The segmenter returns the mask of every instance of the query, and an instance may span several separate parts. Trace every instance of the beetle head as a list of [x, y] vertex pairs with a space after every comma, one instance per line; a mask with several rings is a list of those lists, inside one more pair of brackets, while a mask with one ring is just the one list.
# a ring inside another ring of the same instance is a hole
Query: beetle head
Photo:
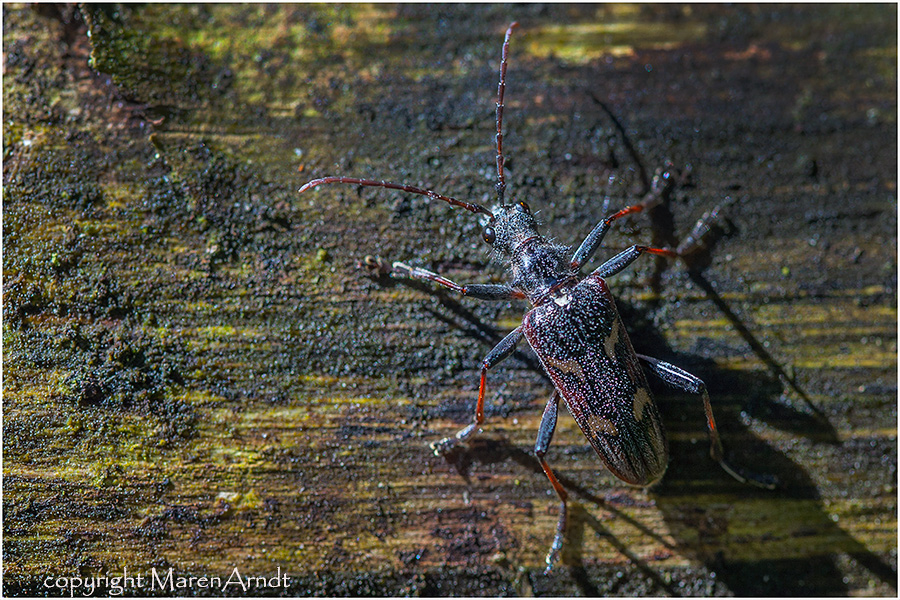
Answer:
[[483, 230], [483, 238], [486, 243], [490, 244], [497, 253], [507, 256], [511, 255], [518, 244], [528, 239], [538, 236], [536, 221], [527, 204], [521, 201], [514, 204], [499, 205], [492, 209], [490, 218]]

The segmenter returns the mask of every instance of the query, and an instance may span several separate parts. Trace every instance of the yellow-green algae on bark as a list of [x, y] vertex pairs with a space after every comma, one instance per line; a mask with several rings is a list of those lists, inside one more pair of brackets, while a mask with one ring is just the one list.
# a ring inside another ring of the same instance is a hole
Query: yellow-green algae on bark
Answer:
[[[165, 592], [183, 595], [219, 595], [202, 577], [290, 575], [288, 590], [256, 587], [247, 594], [332, 595], [896, 595], [896, 6], [469, 5], [149, 5], [4, 6], [3, 355], [4, 594], [65, 595], [56, 582], [104, 574], [169, 572], [194, 583]], [[410, 261], [463, 281], [501, 281], [480, 242], [480, 225], [468, 215], [397, 193], [337, 186], [297, 196], [305, 180], [328, 173], [394, 179], [487, 204], [493, 191], [493, 105], [502, 33], [511, 20], [521, 21], [510, 48], [505, 136], [511, 196], [529, 201], [553, 236], [575, 245], [607, 211], [633, 201], [639, 177], [621, 138], [591, 94], [613, 109], [651, 170], [668, 160], [692, 167], [693, 178], [670, 205], [670, 232], [656, 216], [634, 218], [610, 235], [609, 249], [685, 234], [702, 214], [723, 202], [728, 231], [701, 277], [664, 264], [656, 289], [651, 260], [610, 281], [638, 351], [675, 361], [707, 381], [731, 462], [780, 477], [779, 491], [756, 491], [731, 481], [709, 461], [700, 401], [658, 390], [673, 457], [664, 482], [650, 491], [628, 489], [605, 472], [570, 418], [562, 417], [548, 458], [573, 496], [562, 566], [551, 577], [540, 575], [555, 521], [556, 500], [530, 451], [550, 387], [527, 350], [491, 371], [485, 431], [453, 462], [432, 456], [427, 446], [470, 420], [480, 359], [525, 310], [514, 304], [488, 305], [362, 276], [356, 263], [367, 254]]]

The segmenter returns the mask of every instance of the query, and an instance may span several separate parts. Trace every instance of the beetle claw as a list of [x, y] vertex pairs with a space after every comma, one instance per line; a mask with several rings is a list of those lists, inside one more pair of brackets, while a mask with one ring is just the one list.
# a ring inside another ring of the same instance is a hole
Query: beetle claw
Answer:
[[447, 437], [439, 441], [430, 443], [430, 447], [435, 456], [445, 456], [454, 450], [457, 446], [459, 440], [455, 437]]
[[358, 267], [367, 269], [371, 275], [376, 277], [386, 275], [390, 273], [391, 269], [385, 260], [378, 256], [366, 255], [362, 260], [358, 262]]

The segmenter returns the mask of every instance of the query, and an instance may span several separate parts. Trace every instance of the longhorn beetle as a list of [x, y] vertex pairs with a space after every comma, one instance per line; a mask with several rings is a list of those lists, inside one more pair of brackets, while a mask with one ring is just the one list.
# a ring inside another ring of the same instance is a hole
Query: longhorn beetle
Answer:
[[713, 459], [736, 480], [769, 488], [774, 486], [741, 475], [723, 459], [723, 451], [704, 381], [669, 363], [635, 353], [604, 279], [617, 274], [644, 253], [677, 258], [677, 251], [634, 244], [583, 277], [580, 270], [600, 246], [613, 221], [653, 206], [672, 176], [664, 172], [643, 202], [621, 209], [597, 224], [570, 258], [570, 249], [540, 235], [534, 216], [525, 202], [504, 203], [505, 188], [502, 121], [509, 41], [518, 23], [512, 23], [507, 30], [502, 49], [496, 111], [497, 203], [492, 209], [448, 197], [427, 189], [383, 181], [338, 176], [315, 179], [300, 187], [300, 193], [323, 184], [342, 183], [393, 189], [437, 199], [488, 218], [481, 234], [497, 256], [509, 265], [513, 278], [509, 284], [458, 284], [437, 273], [398, 262], [376, 266], [394, 277], [427, 280], [470, 297], [486, 300], [528, 299], [532, 306], [519, 326], [504, 337], [483, 359], [474, 421], [454, 435], [431, 445], [436, 455], [444, 454], [472, 436], [483, 423], [487, 371], [512, 354], [524, 336], [534, 350], [555, 388], [543, 413], [533, 451], [560, 500], [557, 530], [546, 559], [548, 573], [562, 548], [567, 519], [567, 493], [544, 458], [554, 434], [560, 397], [599, 456], [613, 474], [628, 484], [647, 487], [660, 479], [667, 467], [668, 451], [664, 429], [640, 363], [673, 388], [702, 396]]

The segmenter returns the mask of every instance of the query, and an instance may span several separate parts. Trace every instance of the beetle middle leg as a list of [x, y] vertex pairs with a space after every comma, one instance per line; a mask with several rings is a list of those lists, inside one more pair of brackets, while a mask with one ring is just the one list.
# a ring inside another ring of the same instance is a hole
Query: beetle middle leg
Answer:
[[644, 253], [647, 253], [671, 257], [677, 257], [678, 253], [671, 250], [639, 245], [634, 245], [609, 259], [599, 267], [592, 272], [592, 275], [604, 278], [610, 277], [622, 271]]
[[[389, 269], [383, 259], [372, 257], [365, 257], [364, 266], [384, 275], [431, 281], [466, 296], [486, 300], [506, 300], [523, 298], [525, 294], [507, 285], [487, 284], [459, 284], [435, 272], [398, 262], [394, 262]], [[430, 444], [435, 455], [442, 455], [448, 452], [459, 443], [472, 436], [484, 420], [484, 399], [486, 387], [486, 376], [489, 369], [513, 353], [523, 334], [520, 326], [505, 336], [488, 354], [482, 361], [482, 365], [478, 399], [473, 422], [455, 435]]]
[[454, 436], [445, 438], [430, 445], [436, 456], [447, 453], [460, 442], [464, 441], [473, 435], [484, 421], [484, 402], [487, 371], [495, 365], [512, 354], [523, 335], [521, 325], [509, 333], [489, 352], [482, 362], [481, 376], [474, 420], [471, 424], [461, 430]]
[[560, 394], [555, 389], [544, 410], [534, 448], [535, 455], [538, 459], [543, 470], [560, 499], [560, 507], [556, 533], [552, 544], [545, 560], [547, 566], [544, 573], [550, 572], [558, 556], [563, 544], [567, 521], [567, 492], [558, 480], [544, 458], [553, 437], [557, 421]]
[[695, 376], [667, 362], [643, 355], [638, 354], [639, 358], [645, 362], [651, 371], [666, 383], [674, 388], [690, 393], [701, 395], [703, 401], [711, 447], [710, 452], [711, 457], [718, 462], [722, 469], [737, 481], [767, 489], [775, 489], [775, 485], [757, 478], [745, 476], [739, 473], [724, 460], [722, 444], [718, 432], [705, 382]]

